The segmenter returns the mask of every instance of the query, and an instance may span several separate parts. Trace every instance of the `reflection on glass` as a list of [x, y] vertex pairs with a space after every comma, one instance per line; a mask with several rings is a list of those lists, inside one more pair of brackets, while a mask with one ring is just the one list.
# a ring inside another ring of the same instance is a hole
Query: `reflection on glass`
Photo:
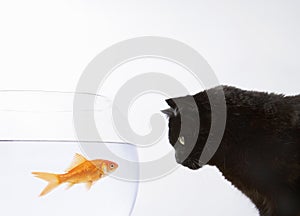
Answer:
[[[97, 142], [94, 137], [87, 138], [90, 142], [78, 142], [74, 134], [72, 118], [73, 100], [73, 93], [67, 93], [31, 91], [0, 91], [0, 116], [1, 120], [0, 129], [0, 198], [5, 204], [1, 207], [0, 214], [7, 215], [90, 215], [130, 215], [134, 206], [138, 189], [138, 181], [128, 181], [124, 178], [120, 178], [125, 172], [137, 179], [139, 174], [137, 148], [130, 144], [118, 142]], [[119, 164], [118, 170], [111, 175], [99, 180], [87, 191], [85, 185], [76, 185], [65, 191], [66, 185], [62, 185], [55, 189], [44, 197], [38, 197], [41, 190], [45, 187], [47, 183], [32, 176], [31, 171], [41, 171], [57, 173], [63, 173], [70, 163], [76, 152], [81, 153], [89, 159], [105, 159], [113, 161]], [[97, 96], [94, 108], [91, 110], [83, 105], [79, 109], [84, 112], [96, 112], [101, 113], [110, 106], [110, 101], [102, 96]], [[135, 166], [129, 167], [125, 166], [125, 161], [136, 161]], [[101, 150], [104, 145], [111, 150], [112, 154], [107, 154]], [[123, 157], [113, 156], [115, 152]]]

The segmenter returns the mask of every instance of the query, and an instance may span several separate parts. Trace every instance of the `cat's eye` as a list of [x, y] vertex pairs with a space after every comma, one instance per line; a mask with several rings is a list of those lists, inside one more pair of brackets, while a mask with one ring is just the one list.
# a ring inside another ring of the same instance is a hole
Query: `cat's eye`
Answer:
[[185, 141], [184, 136], [179, 136], [178, 140], [180, 144], [185, 145]]

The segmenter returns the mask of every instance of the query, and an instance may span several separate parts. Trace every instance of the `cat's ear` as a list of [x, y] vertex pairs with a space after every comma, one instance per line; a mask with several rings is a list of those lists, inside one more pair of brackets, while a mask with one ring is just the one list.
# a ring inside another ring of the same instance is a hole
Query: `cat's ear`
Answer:
[[167, 99], [166, 101], [169, 106], [178, 112], [181, 113], [182, 110], [187, 109], [197, 109], [197, 105], [193, 97], [193, 96], [188, 95], [186, 96], [180, 97]]
[[167, 104], [171, 107], [170, 108], [163, 110], [160, 111], [165, 114], [169, 117], [173, 116], [177, 116], [178, 112], [178, 109], [173, 99], [168, 99], [166, 100]]
[[176, 115], [175, 114], [175, 110], [172, 108], [167, 108], [169, 109], [161, 110], [162, 114], [163, 113], [168, 116], [168, 117]]
[[177, 107], [176, 103], [175, 102], [172, 98], [168, 99], [165, 100], [168, 105], [175, 110]]

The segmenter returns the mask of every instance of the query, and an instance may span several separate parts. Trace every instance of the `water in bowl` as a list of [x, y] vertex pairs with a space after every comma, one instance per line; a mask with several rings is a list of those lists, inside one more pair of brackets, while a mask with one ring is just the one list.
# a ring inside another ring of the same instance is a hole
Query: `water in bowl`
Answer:
[[[127, 143], [117, 142], [79, 142], [75, 139], [72, 122], [72, 97], [68, 94], [58, 94], [54, 97], [53, 93], [23, 92], [10, 91], [0, 93], [0, 116], [1, 120], [0, 129], [0, 198], [2, 202], [0, 214], [7, 215], [105, 215], [128, 216], [133, 210], [138, 190], [138, 182], [129, 179], [138, 179], [139, 172], [138, 165], [128, 168], [125, 161], [139, 161], [135, 146]], [[38, 196], [42, 189], [46, 186], [46, 182], [32, 176], [31, 171], [37, 171], [61, 173], [69, 166], [75, 153], [81, 153], [89, 159], [108, 159], [120, 164], [115, 173], [97, 181], [88, 192], [84, 184], [74, 185], [71, 189], [65, 190], [67, 185], [61, 185], [42, 198]], [[105, 97], [98, 97], [97, 112], [106, 109], [109, 104]], [[104, 146], [110, 150], [111, 154], [101, 150]], [[131, 173], [128, 179], [124, 173]], [[91, 111], [82, 107], [83, 112]], [[113, 152], [119, 153], [115, 158]]]

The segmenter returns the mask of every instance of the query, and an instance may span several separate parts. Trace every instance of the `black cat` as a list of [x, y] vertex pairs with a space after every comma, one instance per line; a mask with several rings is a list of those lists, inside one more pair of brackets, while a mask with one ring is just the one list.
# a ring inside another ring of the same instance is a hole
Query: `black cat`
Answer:
[[[191, 96], [167, 99], [170, 109], [162, 111], [169, 116], [169, 140], [175, 149], [177, 162], [191, 169], [198, 169], [203, 165], [199, 159], [206, 142], [211, 126], [211, 107], [207, 94], [215, 95], [220, 91], [224, 91], [227, 110], [226, 127], [219, 148], [207, 164], [217, 166], [224, 176], [228, 180], [253, 201], [262, 216], [300, 216], [300, 100], [300, 96], [289, 96], [242, 90], [234, 87], [224, 86], [219, 86]], [[190, 102], [191, 97], [196, 101], [196, 108]], [[194, 120], [200, 118], [200, 124]], [[186, 124], [181, 128], [183, 120]], [[188, 150], [191, 153], [185, 154]]]

